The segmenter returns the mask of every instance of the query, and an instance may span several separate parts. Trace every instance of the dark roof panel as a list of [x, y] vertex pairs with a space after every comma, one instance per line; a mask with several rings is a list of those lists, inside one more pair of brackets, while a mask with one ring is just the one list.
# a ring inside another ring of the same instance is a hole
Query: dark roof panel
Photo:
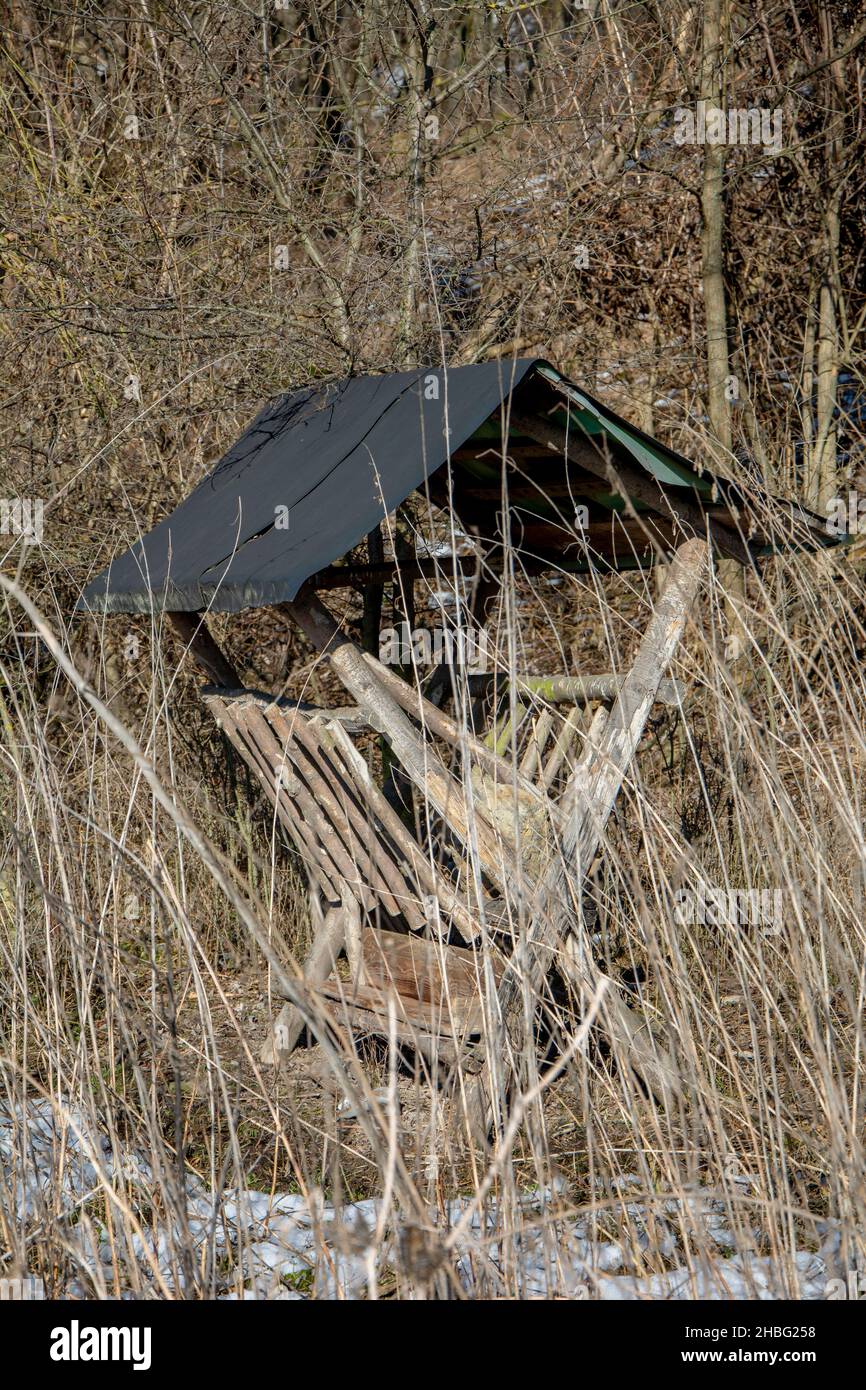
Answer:
[[[340, 560], [416, 489], [426, 484], [432, 501], [449, 507], [493, 549], [504, 544], [521, 548], [525, 559], [542, 567], [627, 569], [648, 563], [676, 542], [673, 516], [692, 518], [692, 529], [705, 534], [708, 516], [716, 539], [737, 540], [743, 560], [781, 545], [817, 546], [832, 543], [818, 516], [752, 488], [748, 498], [637, 429], [568, 381], [540, 358], [451, 368], [432, 368], [325, 383], [289, 393], [266, 406], [213, 470], [184, 502], [89, 585], [77, 606], [97, 611], [146, 612], [157, 609], [234, 611], [291, 600], [305, 581]], [[574, 527], [577, 502], [586, 504], [581, 530]], [[625, 479], [628, 507], [610, 479]], [[508, 408], [508, 431], [500, 426], [499, 407]], [[561, 442], [552, 453], [544, 440], [555, 435]]]
[[346, 553], [442, 464], [500, 404], [535, 365], [534, 358], [446, 369], [424, 368], [403, 373], [355, 378], [289, 393], [266, 407], [194, 492], [146, 536], [118, 558], [86, 588], [78, 607], [99, 611], [137, 612], [163, 608], [192, 611], [207, 607], [225, 612], [291, 600], [306, 579]]

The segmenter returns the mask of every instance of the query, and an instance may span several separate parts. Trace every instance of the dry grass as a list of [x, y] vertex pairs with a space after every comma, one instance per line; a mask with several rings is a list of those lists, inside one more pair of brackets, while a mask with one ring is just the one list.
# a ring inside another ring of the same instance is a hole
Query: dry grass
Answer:
[[[169, 648], [152, 647], [145, 700], [139, 663], [135, 744], [208, 840], [207, 855], [191, 844], [176, 804], [164, 804], [106, 722], [100, 701], [117, 699], [103, 666], [90, 672], [100, 708], [35, 648], [33, 622], [7, 594], [3, 667], [3, 833], [0, 998], [3, 1106], [10, 1113], [44, 1096], [63, 1117], [147, 1156], [153, 1175], [144, 1205], [139, 1187], [98, 1166], [93, 1190], [70, 1213], [64, 1151], [58, 1151], [52, 1181], [27, 1219], [15, 1219], [13, 1193], [0, 1194], [0, 1218], [7, 1268], [41, 1273], [53, 1289], [78, 1276], [93, 1295], [129, 1284], [123, 1248], [139, 1230], [175, 1218], [173, 1264], [200, 1294], [214, 1293], [225, 1282], [214, 1250], [184, 1238], [185, 1184], [193, 1173], [214, 1193], [245, 1187], [322, 1193], [336, 1204], [392, 1189], [400, 1221], [426, 1233], [425, 1255], [388, 1256], [377, 1275], [384, 1293], [424, 1289], [431, 1241], [448, 1269], [441, 1222], [448, 1197], [474, 1192], [490, 1204], [501, 1249], [495, 1280], [481, 1263], [463, 1287], [478, 1296], [515, 1292], [525, 1194], [557, 1177], [557, 1198], [541, 1217], [556, 1259], [562, 1219], [580, 1214], [599, 1237], [617, 1232], [635, 1274], [658, 1273], [671, 1266], [670, 1249], [636, 1214], [633, 1202], [666, 1220], [695, 1271], [718, 1254], [684, 1199], [701, 1187], [722, 1199], [731, 1252], [768, 1255], [782, 1287], [796, 1289], [794, 1255], [838, 1232], [842, 1269], [856, 1268], [864, 1253], [862, 822], [860, 791], [864, 745], [859, 580], [844, 557], [774, 558], [748, 593], [749, 648], [733, 680], [722, 653], [717, 581], [705, 593], [676, 665], [688, 691], [681, 712], [656, 708], [591, 880], [599, 915], [595, 949], [607, 972], [628, 985], [673, 1048], [683, 1097], [667, 1109], [645, 1094], [594, 1031], [540, 1095], [528, 1096], [518, 1131], [498, 1140], [488, 1169], [441, 1124], [450, 1093], [428, 1086], [386, 1045], [326, 1052], [301, 1048], [282, 1075], [259, 1069], [255, 1056], [270, 1015], [268, 971], [237, 910], [240, 898], [284, 961], [301, 952], [308, 927], [297, 869], [231, 776], [213, 739], [188, 738], [194, 707], [180, 696]], [[617, 665], [646, 621], [652, 588], [638, 577], [595, 586], [565, 576], [567, 610], [583, 614], [580, 640], [607, 646]], [[782, 917], [767, 927], [678, 922], [673, 893], [699, 882], [780, 893]], [[563, 634], [562, 614], [516, 585], [520, 628], [492, 624], [506, 669], [533, 664], [508, 636]], [[106, 1232], [119, 1252], [103, 1287], [84, 1275], [85, 1232]], [[338, 1121], [342, 1096], [385, 1084], [392, 1101], [361, 1123]], [[51, 617], [63, 649], [79, 644], [56, 611]], [[561, 1024], [573, 1037], [582, 1010], [565, 1001]], [[29, 1130], [18, 1126], [14, 1150], [26, 1168]]]
[[[0, 1256], [5, 1270], [41, 1273], [49, 1290], [213, 1293], [239, 1284], [239, 1242], [189, 1230], [192, 1179], [218, 1197], [243, 1186], [346, 1199], [387, 1193], [409, 1235], [399, 1248], [374, 1229], [369, 1294], [521, 1295], [521, 1236], [539, 1230], [551, 1269], [567, 1263], [566, 1222], [579, 1213], [589, 1235], [618, 1237], [636, 1274], [684, 1263], [696, 1280], [719, 1255], [687, 1201], [698, 1187], [719, 1197], [730, 1252], [765, 1254], [783, 1291], [795, 1289], [795, 1251], [836, 1246], [839, 1273], [863, 1267], [864, 720], [862, 558], [779, 556], [749, 580], [744, 655], [730, 671], [718, 579], [705, 592], [677, 664], [688, 693], [681, 713], [656, 707], [589, 884], [599, 913], [594, 951], [665, 1032], [682, 1080], [682, 1099], [667, 1109], [643, 1094], [594, 1030], [525, 1110], [489, 1172], [438, 1124], [449, 1096], [415, 1080], [386, 1046], [300, 1050], [280, 1077], [257, 1067], [276, 971], [302, 953], [309, 927], [297, 865], [281, 845], [262, 798], [197, 701], [190, 668], [150, 620], [72, 621], [72, 606], [87, 581], [190, 492], [267, 397], [303, 381], [427, 362], [539, 353], [685, 455], [787, 495], [809, 497], [817, 455], [838, 461], [838, 492], [863, 488], [862, 420], [833, 414], [843, 393], [863, 399], [863, 16], [855, 3], [753, 13], [732, 5], [723, 58], [726, 104], [784, 109], [785, 149], [776, 160], [747, 145], [726, 151], [724, 271], [729, 317], [732, 452], [725, 457], [708, 430], [701, 203], [706, 150], [672, 140], [672, 112], [696, 102], [703, 28], [689, 0], [634, 6], [436, 5], [426, 58], [418, 41], [417, 5], [294, 3], [257, 10], [221, 0], [145, 1], [128, 14], [95, 0], [64, 7], [12, 0], [0, 50], [2, 187], [3, 495], [45, 498], [45, 542], [29, 550], [1, 535], [0, 575], [18, 581], [58, 642], [53, 655], [22, 605], [4, 588], [0, 616], [0, 1145], [9, 1144], [12, 1186], [0, 1187]], [[625, 576], [532, 584], [517, 569], [491, 629], [501, 671], [625, 671], [646, 622], [655, 581]], [[213, 620], [248, 683], [329, 704], [344, 700], [333, 677], [271, 611]], [[779, 931], [677, 923], [673, 894], [698, 882], [781, 893]], [[459, 1238], [443, 1231], [450, 1195], [477, 1196], [489, 1216], [469, 1268], [457, 1268]], [[56, 1119], [45, 1186], [23, 1218], [14, 1185], [33, 1171], [40, 1102]], [[337, 1119], [341, 1097], [385, 1084], [390, 1100], [361, 1124]], [[166, 1229], [171, 1280], [135, 1246], [145, 1233]], [[563, 998], [559, 1021], [567, 1039], [578, 1037], [585, 1006]], [[144, 1183], [109, 1159], [124, 1150], [150, 1164]], [[76, 1129], [86, 1135], [93, 1169], [77, 1182]], [[556, 1179], [554, 1197], [537, 1212], [526, 1195]], [[423, 136], [428, 100], [438, 100], [439, 132]], [[339, 595], [340, 612], [357, 618], [356, 596]], [[651, 1216], [663, 1212], [679, 1252]]]

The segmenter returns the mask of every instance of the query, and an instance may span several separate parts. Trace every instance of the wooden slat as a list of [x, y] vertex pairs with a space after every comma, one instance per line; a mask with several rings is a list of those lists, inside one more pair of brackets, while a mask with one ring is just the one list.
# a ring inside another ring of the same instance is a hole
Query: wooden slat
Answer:
[[[360, 788], [370, 810], [396, 847], [401, 868], [422, 897], [436, 899], [442, 927], [446, 932], [452, 924], [470, 942], [478, 935], [479, 924], [452, 886], [434, 867], [387, 800], [379, 787], [373, 783], [359, 753], [342, 727], [333, 724], [328, 730], [335, 757], [341, 759], [348, 775], [355, 771], [354, 785]], [[419, 930], [428, 924], [426, 912], [416, 926]], [[407, 918], [410, 926], [414, 925], [410, 914]]]
[[401, 1036], [407, 1039], [415, 1035], [429, 1039], [441, 1037], [450, 1041], [477, 1038], [481, 1032], [483, 1017], [481, 1006], [455, 1000], [450, 1004], [442, 998], [436, 1001], [421, 1001], [401, 994], [395, 989], [386, 985], [340, 982], [332, 979], [320, 986], [323, 997], [344, 1004], [348, 1009], [357, 1006], [373, 1016], [367, 1022], [379, 1036], [388, 1036], [392, 1004]]
[[550, 791], [575, 739], [582, 714], [580, 707], [576, 706], [571, 709], [558, 734], [552, 750], [540, 770], [539, 785], [546, 792]]
[[[320, 986], [320, 1004], [337, 1028], [344, 1028], [357, 1037], [391, 1037], [392, 1021], [377, 1005], [367, 1007], [356, 999], [345, 998], [334, 985]], [[431, 1032], [421, 1021], [410, 1021], [404, 1012], [393, 1017], [393, 1033], [397, 1041], [428, 1058], [432, 1064], [455, 1065], [461, 1050], [461, 1042], [439, 1030]], [[470, 1071], [477, 1070], [477, 1065], [470, 1057], [465, 1068]]]
[[[392, 984], [402, 996], [436, 1004], [445, 999], [457, 1000], [474, 1005], [478, 1000], [483, 963], [481, 957], [474, 951], [405, 935], [369, 928], [362, 936], [362, 978], [367, 985], [384, 988]], [[504, 960], [491, 955], [490, 964], [494, 981], [498, 987], [504, 969]]]
[[263, 714], [259, 716], [270, 731], [274, 747], [289, 763], [293, 772], [309, 790], [311, 804], [309, 813], [319, 828], [320, 837], [339, 865], [351, 864], [356, 879], [379, 897], [389, 914], [398, 916], [401, 909], [394, 892], [406, 898], [406, 882], [395, 868], [387, 848], [377, 836], [375, 828], [353, 799], [348, 788], [327, 764], [315, 732], [303, 718], [297, 717], [293, 731], [280, 716], [272, 711], [268, 720]]
[[[370, 890], [392, 916], [402, 915], [413, 930], [422, 931], [429, 925], [425, 899], [435, 898], [445, 931], [452, 924], [471, 942], [478, 934], [479, 924], [447, 880], [437, 872], [385, 799], [341, 725], [326, 722], [327, 710], [314, 719], [274, 702], [268, 707], [262, 700], [211, 692], [204, 697], [216, 718], [264, 788], [281, 821], [308, 867], [319, 877], [330, 901], [343, 897], [349, 888], [367, 910], [374, 905], [366, 890]], [[286, 768], [278, 793], [275, 784], [277, 767]], [[297, 741], [304, 747], [291, 751]]]
[[[328, 829], [310, 799], [300, 801], [297, 794], [300, 784], [290, 764], [275, 760], [271, 740], [266, 738], [264, 747], [261, 740], [262, 731], [248, 711], [242, 711], [236, 722], [240, 752], [246, 751], [248, 764], [256, 771], [268, 797], [275, 806], [280, 820], [298, 850], [308, 862], [318, 865], [326, 880], [333, 885], [337, 898], [342, 898], [349, 883], [356, 878], [351, 861], [337, 854], [337, 848], [328, 833]], [[363, 906], [368, 907], [371, 900], [362, 892], [357, 894]], [[281, 772], [280, 784], [277, 788], [276, 775], [278, 767]]]
[[347, 891], [323, 847], [319, 844], [312, 828], [308, 826], [298, 806], [290, 800], [285, 782], [276, 789], [272, 759], [259, 749], [256, 742], [244, 724], [238, 722], [235, 711], [218, 697], [212, 695], [205, 698], [218, 722], [263, 788], [268, 799], [275, 808], [279, 819], [305, 864], [307, 871], [318, 881], [330, 902], [338, 901], [345, 897]]
[[[424, 928], [426, 919], [419, 903], [418, 883], [412, 880], [411, 869], [392, 842], [372, 807], [369, 785], [339, 757], [331, 735], [324, 723], [300, 721], [294, 735], [309, 760], [309, 766], [297, 762], [298, 772], [308, 777], [312, 789], [347, 842], [351, 841], [357, 861], [364, 864], [370, 886], [375, 890], [392, 916], [402, 915], [415, 930]], [[283, 720], [272, 716], [271, 723], [278, 735], [286, 728]]]
[[[393, 1031], [397, 1039], [443, 1061], [455, 1062], [464, 1044], [480, 1037], [484, 1024], [481, 983], [485, 973], [481, 958], [473, 951], [456, 947], [447, 947], [407, 935], [367, 928], [361, 931], [361, 967], [355, 978], [345, 981], [333, 976], [319, 985], [323, 999], [329, 1003], [332, 1017], [355, 1033], [361, 1032], [386, 1037]], [[495, 989], [500, 985], [505, 966], [504, 961], [491, 954], [487, 963]], [[475, 1054], [466, 1056], [470, 1072], [480, 1065]]]
[[549, 710], [543, 709], [534, 722], [520, 765], [520, 775], [528, 779], [533, 778], [543, 758], [545, 748], [553, 726], [553, 713]]

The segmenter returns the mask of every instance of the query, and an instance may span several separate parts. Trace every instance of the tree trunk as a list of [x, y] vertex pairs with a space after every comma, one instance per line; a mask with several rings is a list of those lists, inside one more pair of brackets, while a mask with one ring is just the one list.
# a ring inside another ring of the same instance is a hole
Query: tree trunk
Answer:
[[[708, 411], [712, 433], [720, 450], [729, 460], [733, 444], [729, 394], [730, 362], [728, 336], [729, 330], [724, 268], [725, 199], [724, 184], [726, 145], [705, 143], [703, 153], [703, 171], [701, 202], [703, 219], [702, 264], [705, 315], [708, 392]], [[700, 96], [707, 106], [722, 108], [722, 40], [727, 18], [727, 0], [705, 0], [703, 21]], [[718, 568], [718, 578], [725, 597], [728, 645], [726, 654], [733, 664], [743, 652], [744, 632], [739, 607], [745, 596], [745, 573], [736, 561], [720, 561]]]

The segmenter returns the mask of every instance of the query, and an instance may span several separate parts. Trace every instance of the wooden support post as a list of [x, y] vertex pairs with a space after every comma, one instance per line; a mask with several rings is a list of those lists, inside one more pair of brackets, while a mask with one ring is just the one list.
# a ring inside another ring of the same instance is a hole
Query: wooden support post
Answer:
[[215, 685], [228, 689], [239, 689], [242, 683], [235, 669], [210, 634], [204, 616], [198, 613], [167, 610], [166, 616], [177, 635]]
[[[529, 1040], [524, 1036], [525, 992], [529, 991], [529, 1016], [534, 1012], [533, 1000], [540, 998], [550, 969], [555, 963], [587, 1002], [605, 982], [580, 924], [582, 884], [603, 836], [605, 827], [629, 764], [636, 751], [660, 681], [675, 653], [707, 565], [708, 546], [697, 538], [681, 546], [672, 562], [667, 584], [616, 701], [595, 742], [590, 745], [568, 782], [562, 801], [565, 824], [559, 851], [541, 878], [534, 899], [528, 931], [511, 958], [498, 998], [499, 1037], [488, 1037], [488, 1055], [517, 1068]], [[619, 1051], [650, 1086], [665, 1096], [676, 1090], [676, 1075], [660, 1052], [640, 1015], [629, 1009], [616, 983], [609, 979], [601, 1007], [601, 1024]], [[472, 1136], [486, 1141], [499, 1102], [491, 1093], [488, 1066], [467, 1088], [467, 1119]], [[574, 948], [562, 949], [570, 933], [575, 933]]]
[[[363, 650], [374, 655], [378, 654], [384, 587], [382, 583], [371, 582], [364, 586], [363, 595], [362, 644]], [[383, 545], [381, 525], [377, 525], [367, 536], [368, 562], [375, 567], [383, 563]]]
[[[304, 984], [317, 985], [325, 983], [343, 949], [351, 949], [351, 954], [357, 957], [360, 922], [358, 907], [353, 898], [349, 897], [338, 906], [329, 909], [317, 930], [314, 920], [314, 939], [303, 966]], [[282, 1008], [260, 1052], [260, 1059], [263, 1064], [279, 1066], [293, 1051], [305, 1026], [303, 1017], [298, 1009], [288, 1003]]]

